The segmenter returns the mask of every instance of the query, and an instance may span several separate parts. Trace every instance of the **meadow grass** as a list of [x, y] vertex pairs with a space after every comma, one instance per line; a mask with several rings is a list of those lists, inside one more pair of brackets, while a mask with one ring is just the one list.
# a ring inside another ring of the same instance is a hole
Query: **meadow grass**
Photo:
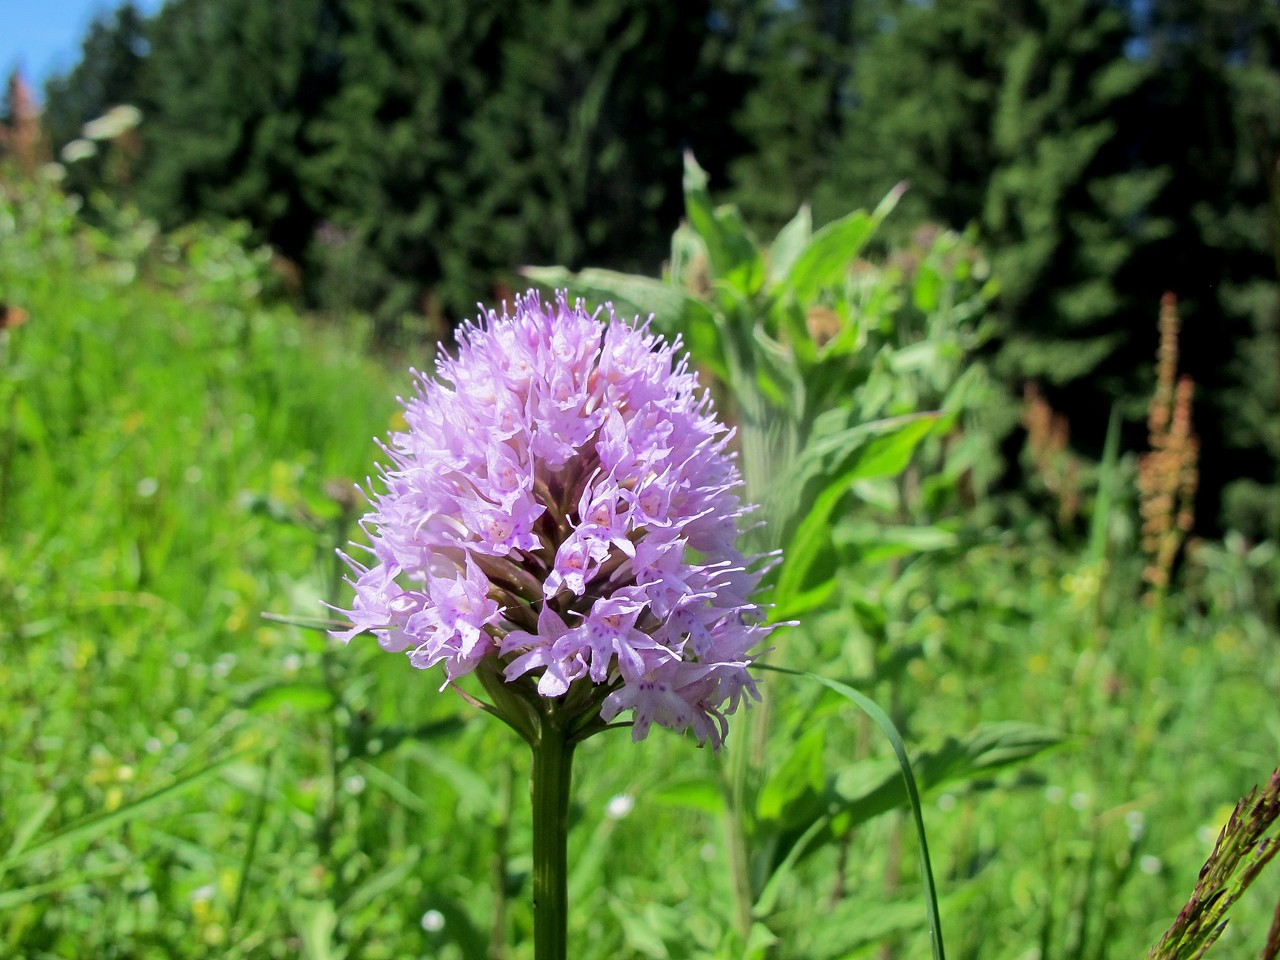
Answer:
[[[195, 229], [167, 236], [123, 210], [91, 229], [55, 189], [0, 185], [0, 300], [23, 307], [30, 321], [0, 335], [0, 690], [0, 955], [18, 957], [522, 958], [530, 956], [528, 758], [515, 736], [368, 639], [343, 647], [319, 632], [262, 619], [262, 612], [323, 618], [323, 598], [346, 603], [332, 549], [355, 535], [353, 484], [369, 474], [409, 379], [405, 362], [372, 355], [355, 321], [316, 323], [272, 302], [266, 255], [246, 250], [238, 232]], [[1231, 590], [1230, 575], [1168, 598], [1158, 643], [1152, 648], [1137, 546], [1118, 534], [1106, 569], [1038, 532], [1034, 518], [1016, 531], [973, 525], [962, 546], [889, 564], [849, 566], [831, 608], [778, 635], [774, 663], [851, 682], [884, 704], [921, 756], [925, 805], [951, 957], [1100, 959], [1141, 956], [1174, 918], [1235, 799], [1271, 773], [1280, 754], [1280, 670], [1274, 626]], [[616, 958], [923, 956], [928, 946], [912, 837], [899, 810], [829, 831], [776, 880], [756, 918], [771, 947], [745, 945], [736, 932], [723, 786], [725, 766], [751, 741], [740, 716], [723, 760], [659, 730], [640, 746], [616, 732], [579, 748], [570, 852], [571, 955]], [[814, 797], [859, 797], [893, 774], [893, 759], [872, 726], [835, 695], [798, 678], [769, 674], [760, 818]], [[1240, 905], [1215, 957], [1257, 957], [1280, 887], [1280, 876], [1265, 876]], [[984, 723], [1057, 731], [1062, 743], [1010, 767], [967, 735]], [[1121, 497], [1113, 526], [1122, 531], [1129, 509]], [[427, 343], [411, 363], [430, 364]]]

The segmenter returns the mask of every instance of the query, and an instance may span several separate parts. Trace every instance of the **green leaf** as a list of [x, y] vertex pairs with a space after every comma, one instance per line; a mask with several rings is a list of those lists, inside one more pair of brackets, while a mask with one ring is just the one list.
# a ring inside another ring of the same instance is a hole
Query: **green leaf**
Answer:
[[31, 838], [41, 827], [56, 807], [56, 798], [51, 794], [46, 793], [40, 797], [31, 813], [20, 822], [14, 830], [13, 838], [9, 849], [6, 854], [6, 859], [14, 857], [21, 853]]
[[943, 288], [943, 282], [940, 276], [932, 269], [922, 268], [919, 273], [912, 289], [912, 300], [917, 309], [926, 314], [931, 314], [938, 306]]
[[[1044, 751], [1061, 744], [1064, 738], [1057, 732], [1037, 725], [1019, 722], [999, 722], [980, 725], [964, 737], [948, 737], [939, 747], [918, 752], [912, 761], [924, 792], [934, 791], [944, 786], [986, 775], [1008, 766], [1029, 760]], [[845, 814], [851, 824], [861, 823], [900, 806], [907, 800], [900, 781], [895, 776], [887, 776], [880, 782], [868, 787], [865, 781], [848, 789], [837, 783], [837, 790], [849, 798]]]
[[189, 775], [113, 810], [91, 815], [62, 828], [51, 835], [6, 856], [0, 863], [0, 875], [42, 854], [63, 848], [78, 842], [91, 840], [118, 826], [149, 813], [161, 803], [210, 779], [222, 771], [224, 767], [247, 755], [252, 750], [243, 750], [220, 759]]
[[953, 548], [960, 542], [955, 532], [938, 526], [914, 526], [884, 525], [870, 521], [848, 519], [835, 525], [832, 534], [833, 543], [844, 551], [851, 551], [854, 555], [849, 559], [864, 563], [875, 563], [902, 556]]
[[917, 445], [936, 428], [948, 424], [943, 415], [935, 411], [907, 415], [840, 427], [854, 415], [848, 408], [840, 408], [819, 418], [810, 441], [801, 452], [787, 478], [787, 486], [794, 489], [818, 476], [839, 477], [845, 485], [864, 480], [895, 476], [906, 468]]
[[272, 684], [252, 694], [242, 706], [254, 714], [262, 714], [286, 707], [303, 714], [325, 711], [333, 707], [335, 700], [333, 692], [318, 684], [298, 683]]
[[781, 765], [762, 787], [757, 803], [756, 815], [759, 820], [785, 820], [795, 817], [803, 795], [809, 793], [818, 796], [823, 789], [825, 778], [823, 755], [825, 744], [825, 728], [818, 726], [810, 729], [794, 744]]
[[713, 209], [707, 187], [707, 176], [697, 163], [691, 152], [685, 152], [684, 187], [687, 218], [706, 246], [713, 282], [730, 284], [739, 294], [750, 296], [757, 292], [763, 280], [763, 257], [738, 210], [730, 205]]
[[466, 801], [465, 809], [479, 817], [489, 817], [498, 807], [498, 798], [486, 779], [464, 764], [425, 743], [418, 741], [410, 741], [401, 749], [404, 754], [423, 763], [439, 775], [442, 781], [454, 791], [459, 798]]
[[[790, 480], [782, 484], [775, 508], [775, 518], [791, 533], [784, 539], [788, 546], [779, 575], [774, 602], [791, 616], [801, 595], [816, 586], [809, 578], [811, 570], [822, 570], [822, 583], [834, 576], [834, 564], [817, 564], [832, 546], [831, 515], [854, 483], [898, 474], [906, 467], [916, 447], [940, 422], [939, 414], [931, 413], [861, 424], [809, 444], [800, 455]], [[815, 480], [822, 485], [798, 523], [795, 519], [806, 502]]]
[[812, 234], [812, 217], [810, 207], [806, 204], [801, 206], [795, 216], [779, 232], [769, 250], [767, 280], [770, 287], [774, 286], [789, 273], [797, 259], [808, 243]]
[[1109, 529], [1111, 514], [1115, 504], [1119, 472], [1118, 468], [1119, 452], [1120, 416], [1118, 405], [1113, 403], [1104, 444], [1102, 461], [1099, 467], [1098, 491], [1093, 506], [1088, 549], [1089, 561], [1103, 575], [1108, 552]]
[[651, 277], [598, 268], [589, 268], [576, 272], [561, 266], [524, 266], [519, 270], [522, 275], [549, 289], [567, 289], [574, 295], [581, 296], [590, 303], [612, 302], [619, 312], [637, 314], [645, 318], [652, 312], [660, 324], [669, 325], [682, 319], [692, 298], [678, 288]]
[[330, 900], [315, 901], [304, 900], [295, 901], [292, 912], [302, 940], [302, 955], [305, 960], [341, 960], [345, 955], [345, 949], [334, 945], [334, 936], [338, 923], [337, 912]]
[[[855, 704], [876, 723], [889, 741], [897, 759], [901, 776], [911, 807], [918, 838], [921, 862], [921, 873], [926, 895], [926, 909], [930, 928], [932, 953], [935, 960], [946, 960], [938, 906], [938, 899], [932, 872], [921, 802], [911, 764], [900, 734], [888, 716], [873, 700], [851, 687], [817, 674], [760, 664], [761, 668], [812, 679]], [[774, 885], [778, 879], [776, 872], [769, 882]]]
[[404, 850], [394, 849], [391, 862], [357, 886], [344, 901], [344, 908], [350, 915], [357, 915], [366, 907], [393, 896], [419, 869], [422, 856], [422, 847], [413, 845]]
[[712, 815], [722, 814], [725, 809], [725, 800], [723, 792], [718, 782], [710, 778], [701, 777], [671, 783], [652, 794], [650, 800], [661, 804], [679, 807]]
[[796, 258], [786, 277], [785, 286], [800, 304], [811, 303], [820, 291], [835, 285], [843, 280], [850, 267], [880, 224], [897, 203], [905, 187], [900, 185], [892, 190], [872, 213], [856, 211], [828, 224], [814, 234], [805, 248]]

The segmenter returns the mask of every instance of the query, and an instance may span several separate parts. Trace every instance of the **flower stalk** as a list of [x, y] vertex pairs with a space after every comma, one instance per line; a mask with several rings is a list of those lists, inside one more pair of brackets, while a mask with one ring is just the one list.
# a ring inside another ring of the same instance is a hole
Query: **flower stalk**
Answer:
[[533, 758], [531, 788], [533, 819], [533, 866], [534, 940], [536, 960], [567, 960], [567, 854], [568, 818], [574, 742], [559, 711], [553, 705], [544, 713], [537, 738], [532, 745]]

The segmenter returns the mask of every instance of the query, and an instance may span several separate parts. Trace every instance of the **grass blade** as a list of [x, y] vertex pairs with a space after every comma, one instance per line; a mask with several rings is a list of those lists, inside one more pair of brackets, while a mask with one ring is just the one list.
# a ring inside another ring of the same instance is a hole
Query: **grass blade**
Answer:
[[114, 810], [92, 815], [67, 826], [0, 861], [0, 875], [42, 854], [65, 847], [76, 842], [94, 838], [115, 827], [145, 814], [164, 801], [210, 779], [230, 763], [245, 756], [249, 751], [245, 750], [222, 758], [196, 772]]
[[854, 703], [878, 725], [892, 746], [900, 767], [909, 799], [918, 837], [921, 860], [921, 871], [926, 893], [926, 907], [930, 928], [932, 954], [935, 960], [945, 960], [945, 955], [936, 890], [933, 877], [919, 794], [904, 742], [892, 721], [873, 700], [850, 686], [813, 673], [758, 663], [761, 669], [812, 679]]

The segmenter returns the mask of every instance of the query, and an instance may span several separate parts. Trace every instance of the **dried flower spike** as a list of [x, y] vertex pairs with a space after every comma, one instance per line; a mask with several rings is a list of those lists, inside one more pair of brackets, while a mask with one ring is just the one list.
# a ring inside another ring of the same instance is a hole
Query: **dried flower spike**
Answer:
[[751, 597], [762, 575], [761, 564], [737, 547], [741, 478], [727, 445], [731, 433], [716, 420], [709, 396], [670, 343], [648, 330], [570, 303], [562, 292], [548, 307], [532, 292], [516, 299], [514, 313], [488, 316], [459, 330], [457, 355], [437, 361], [437, 381], [418, 373], [418, 394], [404, 402], [407, 432], [391, 434], [380, 486], [362, 523], [371, 540], [369, 566], [346, 557], [357, 576], [349, 630], [335, 634], [346, 641], [367, 630], [386, 650], [406, 653], [419, 669], [444, 664], [448, 683], [477, 670], [492, 694], [496, 677], [527, 703], [558, 701], [607, 722], [631, 710], [636, 741], [656, 723], [720, 747], [727, 733], [726, 715], [759, 692], [747, 666], [769, 631]]
[[1156, 370], [1156, 386], [1149, 408], [1148, 424], [1152, 451], [1140, 457], [1138, 483], [1142, 520], [1142, 548], [1150, 560], [1142, 575], [1155, 591], [1166, 590], [1177, 551], [1194, 524], [1194, 502], [1198, 479], [1199, 443], [1192, 426], [1191, 412], [1194, 384], [1188, 376], [1177, 377], [1179, 319], [1174, 294], [1166, 293], [1162, 300], [1160, 319], [1160, 342]]

